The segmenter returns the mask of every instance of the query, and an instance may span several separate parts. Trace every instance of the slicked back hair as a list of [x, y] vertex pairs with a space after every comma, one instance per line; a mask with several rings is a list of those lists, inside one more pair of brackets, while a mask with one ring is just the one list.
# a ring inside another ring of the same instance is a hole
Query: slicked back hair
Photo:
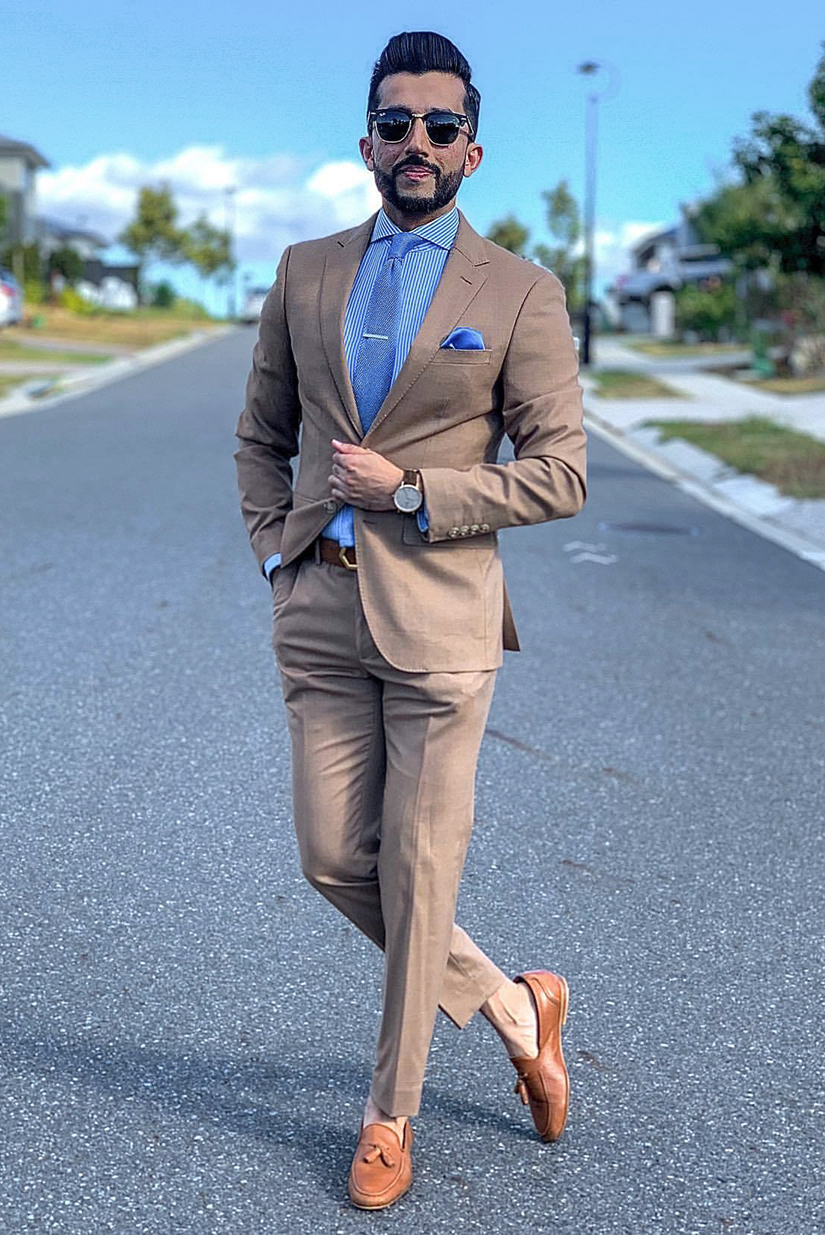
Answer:
[[478, 128], [478, 120], [481, 100], [479, 90], [471, 83], [471, 69], [467, 60], [453, 43], [443, 35], [429, 31], [412, 31], [394, 35], [383, 50], [373, 69], [368, 96], [368, 113], [378, 107], [379, 87], [385, 77], [401, 72], [420, 74], [428, 72], [445, 72], [460, 77], [465, 85], [464, 108], [475, 138]]

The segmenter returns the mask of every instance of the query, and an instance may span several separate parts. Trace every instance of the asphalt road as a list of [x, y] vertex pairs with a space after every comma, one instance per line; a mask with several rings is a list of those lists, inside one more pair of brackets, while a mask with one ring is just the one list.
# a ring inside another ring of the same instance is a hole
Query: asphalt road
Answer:
[[825, 574], [709, 510], [591, 437], [589, 502], [576, 519], [503, 532], [501, 542], [523, 652], [505, 655], [479, 764], [476, 823], [462, 888], [458, 918], [507, 972], [547, 966], [567, 975], [572, 996], [564, 1043], [573, 1085], [568, 1126], [555, 1146], [538, 1142], [501, 1044], [480, 1016], [462, 1034], [439, 1016], [416, 1138], [413, 1191], [389, 1211], [371, 1216], [349, 1206], [345, 1181], [368, 1085], [380, 1003], [380, 955], [301, 878], [292, 828], [285, 717], [270, 642], [270, 593], [254, 562], [238, 510], [232, 451], [255, 330], [244, 330], [70, 402], [0, 421], [2, 762], [0, 1231], [96, 1235], [392, 1231], [805, 1235], [823, 1229], [823, 766], [825, 762]]

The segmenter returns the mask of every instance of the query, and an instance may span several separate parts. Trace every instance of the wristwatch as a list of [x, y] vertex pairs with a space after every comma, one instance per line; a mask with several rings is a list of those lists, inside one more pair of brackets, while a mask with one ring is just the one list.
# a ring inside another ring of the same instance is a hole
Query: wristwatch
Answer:
[[404, 469], [402, 481], [393, 494], [393, 498], [396, 509], [402, 513], [411, 513], [417, 511], [422, 506], [423, 498], [419, 473], [416, 469]]

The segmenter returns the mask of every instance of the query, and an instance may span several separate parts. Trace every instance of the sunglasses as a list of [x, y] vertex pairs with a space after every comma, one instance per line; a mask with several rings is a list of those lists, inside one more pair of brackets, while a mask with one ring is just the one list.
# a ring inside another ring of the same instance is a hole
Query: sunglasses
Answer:
[[404, 107], [395, 107], [370, 111], [367, 117], [368, 132], [373, 120], [377, 132], [382, 141], [393, 143], [401, 142], [408, 136], [415, 118], [423, 118], [429, 142], [436, 146], [448, 146], [454, 143], [462, 130], [462, 124], [466, 123], [471, 139], [473, 133], [467, 116], [447, 110], [433, 110], [427, 113], [414, 113]]

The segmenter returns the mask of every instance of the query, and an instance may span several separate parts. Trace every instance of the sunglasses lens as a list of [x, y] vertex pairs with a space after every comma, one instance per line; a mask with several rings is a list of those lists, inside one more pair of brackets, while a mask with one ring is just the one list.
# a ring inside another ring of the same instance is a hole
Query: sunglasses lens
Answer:
[[375, 126], [379, 136], [383, 141], [396, 142], [403, 140], [409, 131], [411, 123], [409, 115], [400, 111], [398, 112], [387, 112], [376, 118]]
[[432, 143], [438, 145], [448, 145], [453, 143], [458, 137], [460, 130], [460, 119], [448, 113], [432, 113], [425, 120], [427, 134]]

